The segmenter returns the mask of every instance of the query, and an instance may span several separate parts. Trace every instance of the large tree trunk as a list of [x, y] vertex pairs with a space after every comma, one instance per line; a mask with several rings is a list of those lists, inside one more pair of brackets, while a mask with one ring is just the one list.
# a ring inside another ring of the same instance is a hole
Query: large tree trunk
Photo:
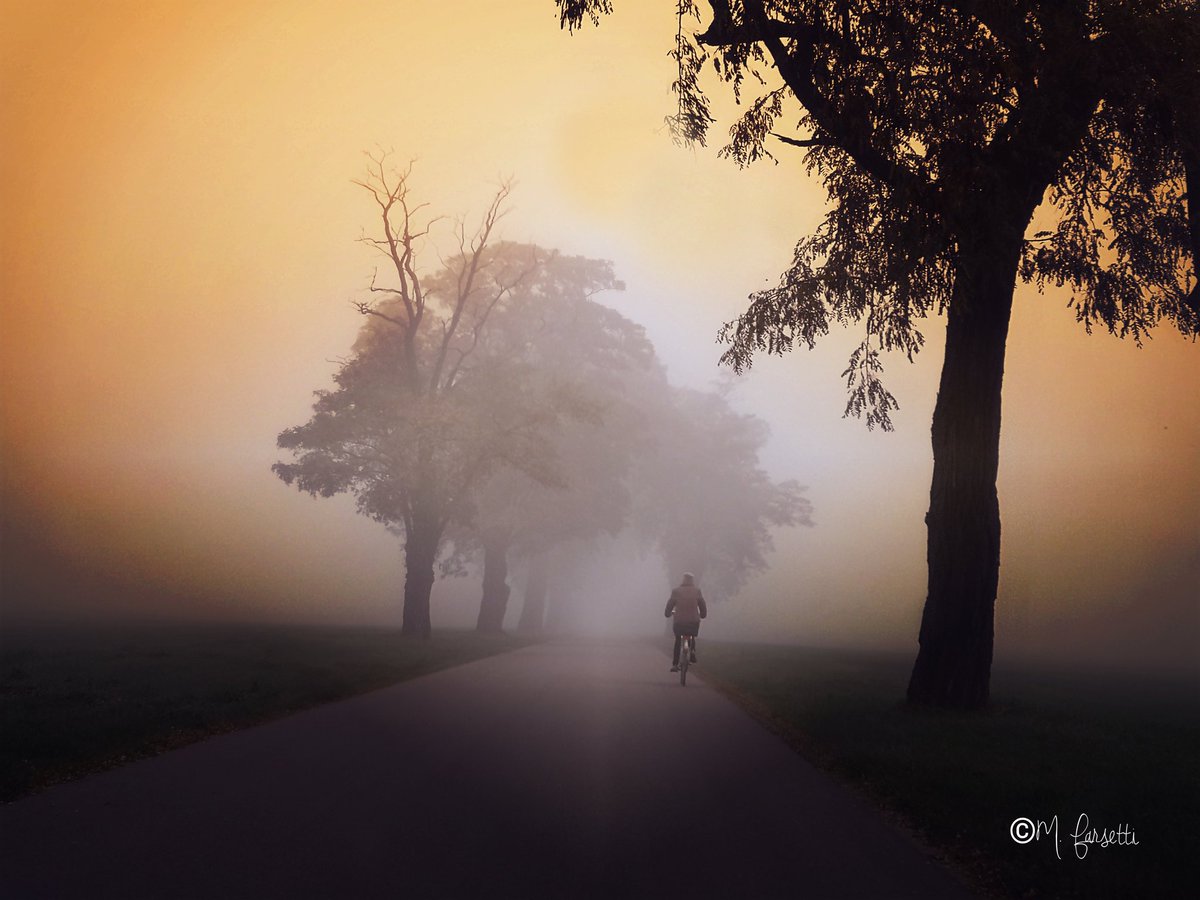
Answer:
[[417, 518], [405, 539], [405, 561], [406, 567], [403, 616], [401, 632], [402, 636], [428, 639], [431, 635], [430, 599], [434, 578], [434, 569], [441, 537], [440, 531], [435, 524]]
[[484, 542], [483, 592], [477, 624], [477, 630], [482, 632], [501, 633], [510, 594], [510, 588], [507, 584], [507, 560], [508, 544], [507, 540], [493, 538]]
[[979, 708], [987, 704], [993, 645], [993, 623], [1000, 562], [1000, 518], [996, 487], [1001, 417], [1001, 393], [1005, 351], [1021, 236], [1019, 228], [1014, 235], [981, 242], [962, 253], [956, 269], [954, 293], [948, 315], [946, 350], [932, 428], [934, 465], [930, 507], [927, 515], [929, 584], [920, 631], [920, 647], [907, 692], [908, 700], [915, 704], [960, 708]]
[[547, 562], [545, 553], [537, 553], [530, 560], [522, 611], [518, 623], [518, 631], [528, 634], [540, 634], [544, 629], [548, 577]]

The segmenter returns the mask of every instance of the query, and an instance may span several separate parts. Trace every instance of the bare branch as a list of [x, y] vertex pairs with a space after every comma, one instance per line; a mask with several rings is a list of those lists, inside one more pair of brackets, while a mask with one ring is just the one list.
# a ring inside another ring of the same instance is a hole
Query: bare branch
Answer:
[[501, 287], [486, 305], [483, 312], [474, 324], [472, 331], [472, 339], [469, 346], [464, 350], [458, 348], [459, 356], [449, 373], [446, 380], [447, 384], [453, 384], [464, 360], [468, 358], [475, 350], [487, 321], [493, 311], [504, 297], [509, 295], [528, 277], [542, 265], [535, 252], [532, 258], [531, 263], [510, 283]]
[[408, 329], [407, 323], [397, 318], [381, 312], [373, 308], [369, 303], [365, 302], [356, 301], [354, 305], [360, 314], [372, 316], [376, 317], [393, 324], [401, 328], [407, 333]]
[[[479, 270], [483, 253], [498, 221], [505, 215], [503, 207], [512, 190], [511, 179], [502, 182], [484, 214], [480, 225], [469, 244], [471, 250], [458, 274], [458, 283], [448, 327], [444, 334], [434, 366], [429, 390], [437, 390], [445, 365], [450, 343], [456, 333], [474, 288], [474, 282]], [[459, 227], [460, 247], [465, 248], [467, 244], [464, 226]]]
[[771, 135], [781, 141], [792, 146], [807, 148], [817, 146], [828, 146], [832, 143], [827, 140], [817, 138], [803, 139], [797, 139], [785, 136], [774, 132], [770, 132]]

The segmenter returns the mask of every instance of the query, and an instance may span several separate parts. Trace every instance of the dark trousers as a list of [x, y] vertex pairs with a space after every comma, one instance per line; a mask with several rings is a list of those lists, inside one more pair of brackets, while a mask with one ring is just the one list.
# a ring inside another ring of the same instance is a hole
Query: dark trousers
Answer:
[[673, 626], [675, 636], [673, 652], [673, 665], [678, 665], [680, 660], [682, 637], [689, 634], [692, 638], [692, 651], [694, 656], [696, 648], [699, 626], [699, 622], [691, 623], [680, 623], [676, 622]]

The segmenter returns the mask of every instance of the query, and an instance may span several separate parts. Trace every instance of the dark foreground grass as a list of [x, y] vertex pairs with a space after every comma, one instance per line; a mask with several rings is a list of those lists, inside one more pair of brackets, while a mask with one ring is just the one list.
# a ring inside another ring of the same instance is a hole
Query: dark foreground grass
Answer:
[[[993, 678], [993, 705], [986, 713], [967, 714], [910, 710], [901, 703], [912, 660], [907, 657], [791, 647], [707, 643], [702, 662], [705, 679], [742, 702], [816, 764], [863, 793], [934, 852], [953, 864], [980, 893], [1013, 898], [1193, 898], [1200, 882], [1200, 704], [1194, 679], [1171, 682], [1111, 673], [1068, 674], [1064, 671], [996, 668]], [[1096, 830], [1129, 825], [1138, 845], [1076, 845], [1074, 836], [1082, 814]], [[1018, 816], [1058, 824], [1058, 843], [1048, 835], [1021, 846], [1010, 837], [1010, 826]]]
[[0, 643], [0, 800], [9, 801], [57, 783], [326, 702], [336, 700], [528, 644], [518, 638], [440, 631], [428, 642], [401, 639], [398, 630], [372, 628], [132, 625], [89, 629], [35, 628], [6, 630]]

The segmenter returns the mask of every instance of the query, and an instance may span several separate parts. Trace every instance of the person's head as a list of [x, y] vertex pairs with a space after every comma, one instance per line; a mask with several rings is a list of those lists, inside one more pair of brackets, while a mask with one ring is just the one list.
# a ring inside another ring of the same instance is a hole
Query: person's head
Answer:
[[695, 581], [694, 577], [692, 573], [683, 573], [682, 579], [681, 586], [695, 586]]

